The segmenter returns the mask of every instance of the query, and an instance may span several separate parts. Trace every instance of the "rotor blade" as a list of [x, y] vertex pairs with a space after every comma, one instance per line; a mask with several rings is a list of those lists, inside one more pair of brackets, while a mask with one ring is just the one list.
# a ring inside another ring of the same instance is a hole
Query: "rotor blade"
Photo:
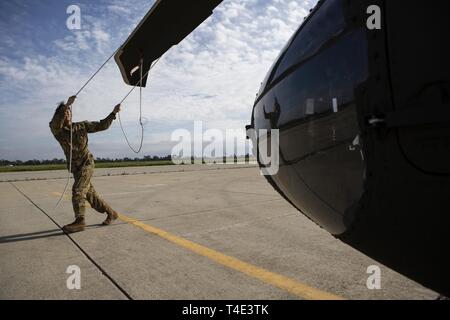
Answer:
[[[140, 72], [135, 72], [140, 65], [143, 58], [143, 74], [147, 73], [153, 61], [157, 60], [161, 56], [174, 45], [179, 43], [194, 30], [212, 14], [214, 10], [223, 0], [157, 0], [153, 6], [115, 55], [115, 60], [118, 65], [125, 83], [135, 86], [139, 86], [140, 78]], [[146, 87], [147, 74], [142, 81], [142, 87]]]

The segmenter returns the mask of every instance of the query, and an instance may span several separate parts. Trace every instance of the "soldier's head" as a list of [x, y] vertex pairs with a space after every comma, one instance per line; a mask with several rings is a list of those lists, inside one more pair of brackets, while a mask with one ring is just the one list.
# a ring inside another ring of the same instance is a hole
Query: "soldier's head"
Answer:
[[71, 108], [67, 108], [65, 112], [65, 118], [64, 125], [69, 126], [71, 125], [72, 119], [72, 115]]
[[[67, 108], [65, 111], [64, 116], [64, 121], [63, 125], [66, 126], [70, 126], [71, 124], [72, 115], [71, 112], [71, 108]], [[64, 105], [64, 103], [62, 101], [57, 108], [65, 106]]]

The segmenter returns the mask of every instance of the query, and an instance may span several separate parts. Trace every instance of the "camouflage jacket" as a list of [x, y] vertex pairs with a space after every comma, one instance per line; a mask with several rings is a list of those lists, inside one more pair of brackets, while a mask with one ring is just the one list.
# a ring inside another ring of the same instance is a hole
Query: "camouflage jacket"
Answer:
[[[94, 133], [108, 129], [113, 121], [116, 117], [114, 113], [112, 113], [107, 117], [100, 121], [92, 122], [86, 121], [74, 123], [72, 125], [72, 141], [73, 145], [72, 156], [72, 172], [73, 172], [86, 165], [93, 165], [94, 159], [88, 148], [88, 133]], [[63, 105], [58, 107], [49, 125], [52, 133], [61, 146], [65, 154], [68, 164], [70, 156], [70, 128], [64, 125], [64, 116], [67, 106]]]

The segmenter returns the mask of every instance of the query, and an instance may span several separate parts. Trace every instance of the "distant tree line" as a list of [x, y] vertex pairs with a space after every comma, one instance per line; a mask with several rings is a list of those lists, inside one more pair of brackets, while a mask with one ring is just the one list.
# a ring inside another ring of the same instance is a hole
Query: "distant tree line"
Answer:
[[[67, 163], [65, 159], [57, 159], [55, 158], [51, 160], [26, 160], [28, 161], [15, 160], [13, 161], [0, 159], [0, 166], [13, 166], [36, 165], [48, 165], [63, 164]], [[96, 158], [96, 163], [104, 163], [109, 162], [107, 163], [124, 162], [132, 162], [155, 161], [171, 161], [171, 155], [166, 156], [145, 156], [141, 158], [130, 158], [126, 157], [121, 159], [117, 158], [113, 159], [114, 158]]]
[[[133, 162], [138, 162], [161, 161], [172, 161], [172, 155], [168, 155], [166, 156], [145, 156], [141, 158], [127, 158], [129, 157], [121, 158], [96, 158], [94, 162], [101, 163], [110, 163]], [[57, 159], [55, 158], [51, 160], [29, 160], [25, 161], [17, 160], [13, 161], [0, 159], [0, 166], [16, 166], [39, 165], [48, 165], [65, 164], [67, 160], [63, 159]], [[223, 157], [222, 162], [225, 163], [234, 163], [238, 162], [238, 158], [242, 158], [235, 155], [233, 156]], [[183, 164], [193, 163], [200, 158], [194, 157], [183, 159]], [[249, 153], [244, 156], [244, 162], [249, 162], [250, 158]], [[216, 163], [218, 160], [213, 159], [213, 161], [209, 160], [207, 161]], [[201, 162], [205, 163], [204, 158]]]
[[18, 160], [10, 161], [1, 159], [0, 162], [0, 166], [11, 166], [34, 165], [45, 165], [58, 164], [62, 164], [66, 163], [66, 160], [62, 159], [55, 159], [57, 158], [50, 160], [35, 160], [37, 159], [24, 161]]
[[100, 163], [105, 163], [124, 162], [128, 162], [157, 161], [171, 161], [172, 158], [170, 154], [166, 156], [145, 156], [141, 158], [137, 158], [137, 157], [133, 158], [129, 158], [127, 157], [119, 159], [120, 158], [111, 159], [113, 158], [96, 158], [95, 162]]

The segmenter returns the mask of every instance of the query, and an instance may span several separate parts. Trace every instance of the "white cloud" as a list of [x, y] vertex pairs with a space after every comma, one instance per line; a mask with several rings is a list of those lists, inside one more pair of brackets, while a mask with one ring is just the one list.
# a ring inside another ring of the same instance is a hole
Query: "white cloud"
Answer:
[[115, 4], [111, 5], [108, 5], [107, 8], [110, 12], [120, 15], [127, 14], [127, 15], [131, 14], [131, 11], [129, 7], [126, 7], [119, 4]]
[[[203, 120], [208, 128], [215, 127], [222, 130], [229, 128], [243, 128], [250, 120], [251, 108], [257, 91], [266, 73], [283, 46], [316, 1], [257, 1], [229, 0], [224, 2], [215, 10], [215, 14], [179, 45], [171, 49], [161, 60], [150, 75], [148, 86], [144, 91], [144, 116], [150, 121], [147, 133], [144, 154], [167, 153], [170, 149], [170, 131], [186, 121]], [[100, 15], [84, 15], [83, 30], [76, 31], [53, 42], [54, 54], [25, 56], [19, 61], [0, 55], [0, 84], [5, 93], [0, 99], [0, 157], [15, 158], [44, 158], [53, 155], [62, 156], [48, 129], [48, 124], [57, 101], [62, 100], [73, 94], [89, 77], [110, 53], [125, 39], [144, 13], [141, 8], [148, 7], [148, 2], [129, 3], [112, 1]], [[74, 108], [74, 120], [95, 120], [107, 115], [130, 88], [124, 84], [116, 64], [112, 61], [98, 75], [78, 98]], [[91, 138], [93, 150], [97, 156], [129, 155], [117, 124], [109, 132], [96, 135]], [[122, 119], [132, 138], [138, 140], [138, 91], [137, 89], [123, 105]], [[21, 129], [21, 133], [14, 132], [12, 125], [6, 124], [6, 118], [11, 119]], [[166, 124], [152, 128], [155, 123]], [[33, 134], [26, 134], [27, 130], [32, 130]], [[14, 102], [15, 108], [9, 107]]]

